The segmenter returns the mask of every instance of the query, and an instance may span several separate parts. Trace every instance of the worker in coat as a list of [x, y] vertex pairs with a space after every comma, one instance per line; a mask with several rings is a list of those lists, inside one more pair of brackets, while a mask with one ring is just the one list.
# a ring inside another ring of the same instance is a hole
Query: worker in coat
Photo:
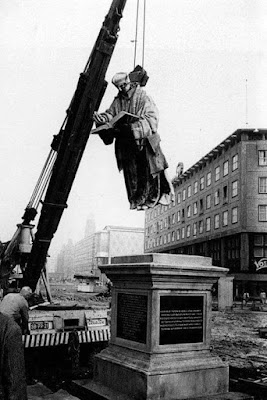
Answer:
[[20, 328], [16, 322], [10, 317], [0, 312], [0, 400], [27, 400], [27, 390], [25, 373], [24, 350], [22, 340], [22, 333]]

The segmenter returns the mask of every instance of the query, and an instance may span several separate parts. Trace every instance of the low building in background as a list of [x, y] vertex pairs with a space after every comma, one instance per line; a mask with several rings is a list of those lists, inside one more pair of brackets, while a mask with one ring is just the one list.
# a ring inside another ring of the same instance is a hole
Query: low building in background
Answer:
[[168, 206], [159, 205], [153, 209], [146, 211], [145, 226], [145, 253], [152, 252], [199, 255], [212, 257], [213, 265], [229, 268], [230, 274], [234, 277], [235, 295], [238, 296], [245, 292], [249, 292], [256, 297], [262, 291], [267, 292], [267, 130], [239, 129], [222, 142], [190, 168], [173, 179], [175, 191], [175, 202]]
[[[86, 286], [83, 291], [93, 291], [93, 286], [106, 284], [106, 277], [101, 272], [98, 267], [102, 264], [106, 264], [110, 262], [111, 257], [123, 255], [135, 255], [144, 253], [144, 228], [127, 227], [117, 226], [106, 226], [103, 230], [88, 234], [81, 240], [70, 247], [65, 245], [60, 254], [57, 272], [65, 273], [66, 278], [66, 271], [69, 277], [76, 277], [80, 285]], [[67, 251], [67, 255], [64, 255], [64, 250]], [[65, 261], [69, 264], [65, 265]]]

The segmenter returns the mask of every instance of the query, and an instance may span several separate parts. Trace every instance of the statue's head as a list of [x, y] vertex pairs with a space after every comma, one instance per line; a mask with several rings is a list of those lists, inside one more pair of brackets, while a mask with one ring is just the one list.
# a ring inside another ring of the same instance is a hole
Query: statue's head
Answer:
[[114, 75], [112, 79], [112, 83], [116, 86], [119, 91], [126, 93], [130, 88], [130, 82], [129, 75], [125, 72], [119, 72]]
[[181, 174], [182, 175], [184, 167], [184, 164], [181, 162], [179, 162], [176, 169], [176, 175], [178, 178]]

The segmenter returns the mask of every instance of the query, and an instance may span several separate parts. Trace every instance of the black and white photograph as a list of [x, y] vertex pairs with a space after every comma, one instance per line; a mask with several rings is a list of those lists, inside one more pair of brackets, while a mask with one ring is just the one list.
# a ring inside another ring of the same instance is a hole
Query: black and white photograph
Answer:
[[0, 96], [1, 118], [0, 164], [1, 178], [0, 203], [0, 400], [267, 400], [267, 13], [267, 2], [259, 0], [1, 0], [0, 5]]

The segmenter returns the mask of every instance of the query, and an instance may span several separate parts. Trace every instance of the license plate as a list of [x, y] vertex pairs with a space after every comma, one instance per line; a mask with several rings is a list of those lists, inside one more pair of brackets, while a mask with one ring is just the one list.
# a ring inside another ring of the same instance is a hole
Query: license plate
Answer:
[[30, 325], [30, 330], [38, 330], [49, 329], [49, 322], [39, 321], [41, 322], [31, 322]]
[[106, 325], [106, 319], [104, 318], [102, 319], [87, 319], [87, 326], [102, 326]]

